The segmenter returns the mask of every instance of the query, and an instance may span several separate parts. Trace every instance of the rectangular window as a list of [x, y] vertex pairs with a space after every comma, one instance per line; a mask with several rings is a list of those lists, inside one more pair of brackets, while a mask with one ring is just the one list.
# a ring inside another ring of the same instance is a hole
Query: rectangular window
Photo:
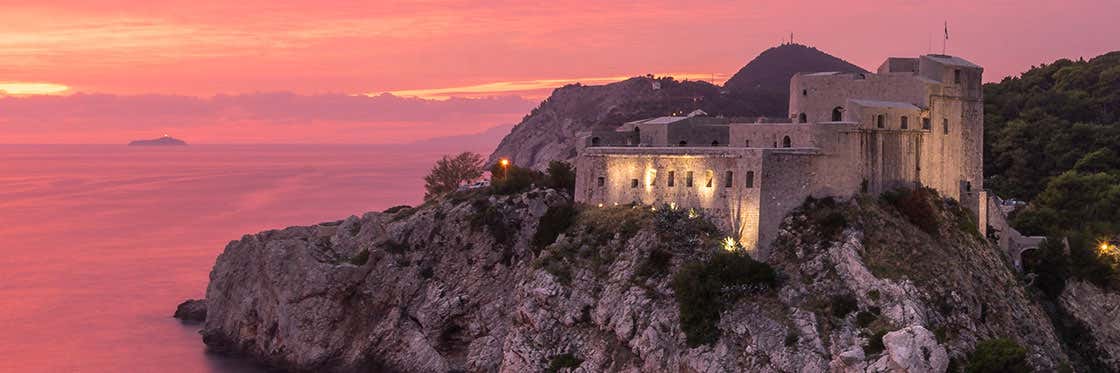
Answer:
[[668, 176], [667, 187], [671, 187], [675, 186], [675, 171], [668, 171]]
[[732, 186], [733, 182], [733, 172], [731, 171], [726, 171], [724, 187], [726, 188], [730, 188]]
[[637, 188], [639, 185], [639, 180], [637, 179], [632, 179], [631, 182], [631, 188]]
[[604, 186], [605, 182], [605, 178], [603, 177], [598, 177], [597, 180], [597, 186], [602, 187]]
[[900, 119], [900, 128], [903, 129], [908, 129], [908, 117], [906, 116], [902, 116]]
[[692, 187], [693, 185], [693, 172], [689, 170], [686, 174], [686, 187]]
[[930, 118], [922, 118], [922, 129], [925, 130], [931, 130], [931, 122]]
[[754, 186], [754, 178], [755, 174], [754, 171], [748, 171], [746, 174], [746, 188], [753, 188]]
[[954, 83], [957, 84], [961, 84], [962, 80], [961, 75], [961, 70], [957, 69], [955, 70], [954, 71]]
[[705, 174], [706, 178], [706, 187], [709, 188], [713, 187], [714, 180], [714, 172], [711, 170], [706, 170]]
[[943, 133], [945, 134], [949, 134], [949, 120], [947, 119], [943, 119]]

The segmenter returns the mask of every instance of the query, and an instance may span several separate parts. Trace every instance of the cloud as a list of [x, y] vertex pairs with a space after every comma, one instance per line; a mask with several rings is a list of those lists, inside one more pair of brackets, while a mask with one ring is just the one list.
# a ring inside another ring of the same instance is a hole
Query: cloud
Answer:
[[517, 96], [502, 96], [482, 98], [453, 98], [442, 100], [403, 97], [387, 94], [374, 96], [335, 94], [304, 95], [286, 92], [212, 96], [79, 94], [63, 96], [34, 96], [0, 97], [0, 143], [121, 143], [137, 137], [153, 137], [165, 133], [197, 143], [400, 143], [436, 137], [476, 133], [496, 125], [515, 123], [536, 103]]

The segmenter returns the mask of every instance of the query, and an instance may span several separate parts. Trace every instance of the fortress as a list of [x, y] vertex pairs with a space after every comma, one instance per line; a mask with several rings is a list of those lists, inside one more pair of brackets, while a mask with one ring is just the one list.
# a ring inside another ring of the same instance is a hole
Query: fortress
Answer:
[[926, 186], [961, 202], [978, 216], [981, 233], [989, 226], [989, 210], [999, 214], [997, 226], [1008, 231], [997, 203], [991, 202], [983, 188], [983, 138], [982, 67], [958, 57], [943, 55], [926, 55], [915, 58], [888, 58], [875, 73], [811, 73], [795, 75], [790, 82], [789, 117], [779, 122], [712, 117], [696, 112], [688, 116], [661, 117], [626, 123], [614, 130], [581, 133], [575, 200], [592, 205], [637, 203], [703, 209], [734, 235], [756, 257], [764, 258], [783, 218], [807, 197], [847, 197], [861, 192], [875, 194], [901, 186]]

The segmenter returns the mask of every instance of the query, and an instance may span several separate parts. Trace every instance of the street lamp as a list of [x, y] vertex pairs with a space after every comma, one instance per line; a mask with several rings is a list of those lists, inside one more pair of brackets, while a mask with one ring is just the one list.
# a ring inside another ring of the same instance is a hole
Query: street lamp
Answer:
[[507, 158], [504, 158], [500, 159], [499, 164], [502, 168], [503, 174], [502, 178], [504, 179], [508, 178], [508, 169], [510, 162]]

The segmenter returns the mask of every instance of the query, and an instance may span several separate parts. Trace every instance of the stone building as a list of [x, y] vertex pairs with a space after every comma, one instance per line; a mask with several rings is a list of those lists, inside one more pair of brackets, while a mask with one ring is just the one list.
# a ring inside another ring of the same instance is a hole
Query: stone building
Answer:
[[983, 188], [983, 159], [982, 67], [958, 57], [943, 55], [926, 55], [915, 58], [888, 58], [875, 73], [812, 73], [795, 75], [790, 82], [789, 116], [780, 120], [708, 117], [701, 112], [686, 116], [661, 117], [627, 123], [612, 131], [596, 131], [582, 134], [575, 195], [577, 201], [594, 205], [634, 203], [703, 209], [717, 220], [757, 257], [764, 258], [782, 219], [807, 197], [847, 197], [860, 192], [876, 194], [895, 187], [925, 185], [961, 202], [978, 215], [982, 233], [987, 226], [988, 201]]

